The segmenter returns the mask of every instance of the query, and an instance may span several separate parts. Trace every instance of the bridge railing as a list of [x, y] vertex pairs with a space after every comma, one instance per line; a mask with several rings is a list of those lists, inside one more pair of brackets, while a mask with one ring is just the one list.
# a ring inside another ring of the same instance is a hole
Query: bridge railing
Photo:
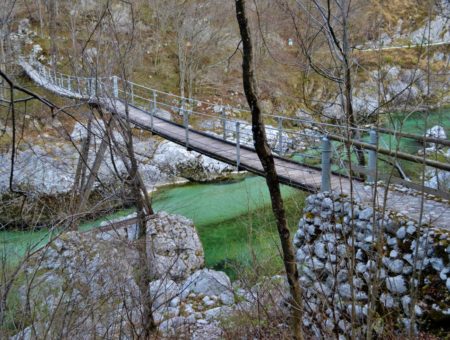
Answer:
[[[350, 127], [304, 119], [269, 114], [265, 114], [266, 132], [270, 147], [281, 157], [297, 160], [305, 164], [321, 168], [324, 175], [322, 186], [325, 190], [328, 186], [330, 171], [346, 175], [350, 175], [350, 169], [366, 176], [369, 182], [373, 182], [375, 178], [384, 179], [381, 173], [376, 174], [378, 155], [383, 154], [396, 162], [398, 158], [449, 171], [450, 165], [427, 159], [391, 151], [379, 138], [377, 130], [366, 127]], [[251, 115], [248, 110], [230, 107], [225, 105], [186, 98], [147, 87], [115, 76], [104, 78], [73, 76], [54, 71], [38, 62], [33, 61], [32, 66], [37, 73], [51, 85], [76, 96], [91, 99], [102, 97], [118, 99], [141, 109], [148, 114], [171, 120], [186, 127], [185, 139], [188, 146], [190, 130], [201, 131], [235, 144], [237, 157], [241, 146], [252, 148], [253, 144], [251, 125]], [[364, 152], [368, 165], [360, 167], [352, 158], [349, 163], [345, 146], [349, 143], [360, 152]], [[419, 185], [410, 182], [406, 179], [391, 177], [397, 183], [416, 189]], [[449, 143], [445, 140], [415, 136], [420, 142]], [[437, 192], [430, 188], [432, 194], [447, 195], [448, 193]], [[403, 135], [397, 133], [397, 137]]]

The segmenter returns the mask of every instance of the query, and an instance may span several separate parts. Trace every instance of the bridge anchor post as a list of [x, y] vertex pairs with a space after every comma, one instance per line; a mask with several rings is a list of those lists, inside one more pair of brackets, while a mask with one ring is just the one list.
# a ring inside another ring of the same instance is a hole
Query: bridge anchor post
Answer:
[[153, 104], [151, 100], [149, 100], [149, 105], [150, 121], [150, 126], [152, 131], [153, 131], [154, 123], [153, 119], [154, 115], [154, 113]]
[[[377, 152], [373, 150], [369, 150], [368, 169], [369, 172], [367, 178], [367, 182], [372, 184], [375, 182], [376, 176], [377, 154]], [[378, 140], [377, 131], [372, 128], [369, 133], [370, 137], [370, 144], [377, 146], [378, 142]]]
[[331, 143], [327, 137], [326, 136], [322, 138], [322, 160], [321, 164], [322, 170], [321, 176], [322, 174], [321, 181], [321, 192], [328, 191], [332, 190], [331, 189]]
[[240, 122], [236, 122], [236, 157], [237, 171], [239, 171], [240, 163]]

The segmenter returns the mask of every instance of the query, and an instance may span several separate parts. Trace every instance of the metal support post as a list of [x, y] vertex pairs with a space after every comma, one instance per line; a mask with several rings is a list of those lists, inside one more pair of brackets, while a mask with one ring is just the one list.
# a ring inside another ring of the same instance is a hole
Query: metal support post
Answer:
[[130, 83], [131, 87], [130, 86], [131, 92], [131, 104], [134, 105], [134, 87], [133, 83]]
[[77, 77], [76, 79], [77, 91], [79, 95], [82, 95], [82, 92], [80, 84], [80, 79]]
[[92, 95], [92, 83], [91, 78], [87, 78], [87, 91], [86, 91], [90, 98]]
[[96, 78], [94, 79], [91, 78], [91, 83], [93, 96], [96, 96], [97, 92], [96, 94], [97, 88], [97, 80]]
[[223, 140], [226, 140], [226, 116], [225, 107], [222, 107], [221, 114], [222, 118], [223, 134]]
[[153, 114], [156, 114], [157, 108], [157, 95], [155, 90], [152, 90], [153, 98]]
[[328, 138], [326, 136], [322, 138], [322, 161], [321, 165], [322, 169], [321, 188], [321, 192], [328, 191], [332, 190], [331, 189], [331, 144]]
[[183, 108], [183, 114], [185, 130], [185, 137], [186, 147], [188, 150], [189, 146], [189, 113], [185, 110]]
[[240, 164], [240, 122], [236, 122], [236, 158], [237, 170], [239, 170]]
[[111, 77], [113, 78], [113, 92], [114, 98], [118, 98], [119, 97], [118, 84], [118, 77], [116, 76]]
[[150, 123], [151, 130], [153, 130], [154, 123], [153, 120], [154, 112], [153, 107], [153, 103], [151, 99], [149, 99], [149, 109], [150, 117], [150, 121], [151, 125]]
[[[373, 150], [369, 150], [368, 169], [369, 172], [367, 178], [367, 182], [370, 183], [374, 183], [376, 178], [377, 155], [377, 152]], [[370, 144], [377, 146], [378, 142], [377, 130], [371, 129], [369, 133], [370, 135]]]
[[183, 98], [182, 97], [180, 111], [180, 115], [184, 116], [185, 108], [185, 99]]
[[279, 137], [278, 135], [279, 154], [282, 155], [283, 155], [283, 122], [282, 117], [278, 117], [278, 129]]
[[71, 77], [69, 74], [68, 79], [68, 91], [72, 92], [70, 91], [72, 91], [71, 81]]

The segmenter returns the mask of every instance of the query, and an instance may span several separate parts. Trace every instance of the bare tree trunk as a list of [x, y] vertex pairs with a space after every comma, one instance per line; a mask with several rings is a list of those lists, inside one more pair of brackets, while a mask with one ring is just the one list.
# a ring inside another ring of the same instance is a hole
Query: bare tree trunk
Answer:
[[[89, 153], [91, 137], [92, 116], [90, 116], [87, 124], [86, 133], [86, 138], [84, 138], [81, 149], [79, 153], [79, 158], [75, 174], [74, 183], [72, 190], [69, 210], [72, 216], [74, 216], [79, 200], [79, 196], [82, 191], [83, 187], [83, 183], [82, 179], [84, 175]], [[72, 218], [71, 225], [75, 222]]]
[[[146, 237], [147, 221], [147, 217], [154, 214], [149, 196], [144, 183], [140, 175], [138, 163], [134, 151], [132, 131], [128, 120], [124, 121], [111, 121], [111, 125], [106, 128], [110, 131], [110, 127], [114, 126], [119, 127], [125, 142], [126, 155], [121, 153], [121, 148], [117, 148], [127, 170], [129, 176], [127, 185], [130, 187], [133, 197], [132, 198], [136, 207], [138, 224], [137, 237], [137, 248], [139, 255], [140, 270], [137, 274], [137, 283], [141, 292], [142, 314], [142, 326], [143, 330], [139, 337], [143, 339], [149, 339], [151, 334], [157, 328], [153, 317], [152, 308], [153, 303], [149, 289], [149, 285], [151, 280], [150, 269], [152, 253], [148, 246]], [[114, 141], [114, 137], [110, 132], [110, 138]], [[128, 108], [126, 104], [127, 116], [128, 118]]]
[[283, 253], [283, 259], [292, 299], [292, 326], [293, 334], [295, 339], [303, 339], [302, 326], [302, 302], [298, 271], [295, 259], [295, 255], [290, 236], [278, 178], [274, 162], [274, 158], [268, 145], [260, 107], [258, 102], [256, 84], [253, 65], [253, 48], [246, 13], [245, 4], [245, 0], [236, 0], [236, 14], [243, 43], [243, 84], [246, 97], [252, 113], [252, 129], [255, 148], [264, 169], [267, 184], [270, 194], [273, 212], [275, 216]]
[[105, 135], [102, 140], [98, 150], [96, 153], [95, 159], [90, 169], [90, 172], [87, 180], [80, 194], [80, 201], [78, 210], [81, 211], [84, 209], [85, 205], [89, 199], [90, 195], [92, 191], [95, 180], [97, 177], [98, 171], [104, 158], [104, 156], [108, 146], [108, 141]]
[[44, 20], [43, 18], [42, 9], [42, 5], [41, 0], [37, 0], [37, 3], [39, 15], [40, 31], [40, 35], [43, 35]]

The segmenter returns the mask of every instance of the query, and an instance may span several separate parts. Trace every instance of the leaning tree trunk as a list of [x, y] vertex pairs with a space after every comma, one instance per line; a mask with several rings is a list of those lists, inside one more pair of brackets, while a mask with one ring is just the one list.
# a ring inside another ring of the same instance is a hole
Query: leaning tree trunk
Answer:
[[[154, 214], [150, 199], [148, 192], [140, 174], [138, 162], [134, 151], [132, 130], [129, 121], [128, 105], [125, 103], [127, 116], [125, 120], [116, 119], [113, 118], [107, 126], [107, 130], [111, 139], [117, 147], [117, 151], [122, 159], [128, 174], [128, 179], [126, 184], [131, 190], [132, 200], [136, 207], [137, 219], [137, 236], [136, 245], [139, 255], [139, 270], [137, 273], [137, 283], [141, 294], [142, 312], [142, 333], [138, 334], [138, 338], [146, 339], [150, 339], [151, 335], [156, 329], [156, 324], [154, 319], [152, 310], [153, 300], [149, 290], [149, 285], [151, 280], [150, 271], [150, 267], [152, 260], [152, 250], [148, 244], [146, 231], [148, 217]], [[116, 128], [120, 131], [125, 143], [125, 150], [117, 143], [111, 130], [112, 126]]]
[[252, 129], [255, 148], [264, 169], [267, 184], [270, 194], [273, 212], [275, 216], [283, 253], [283, 259], [292, 299], [292, 327], [294, 338], [299, 339], [303, 339], [302, 328], [301, 289], [300, 289], [298, 271], [295, 259], [295, 255], [290, 236], [278, 178], [272, 153], [268, 145], [260, 107], [258, 102], [253, 62], [253, 49], [245, 6], [245, 0], [236, 0], [236, 13], [243, 44], [243, 84], [246, 97], [252, 113]]

